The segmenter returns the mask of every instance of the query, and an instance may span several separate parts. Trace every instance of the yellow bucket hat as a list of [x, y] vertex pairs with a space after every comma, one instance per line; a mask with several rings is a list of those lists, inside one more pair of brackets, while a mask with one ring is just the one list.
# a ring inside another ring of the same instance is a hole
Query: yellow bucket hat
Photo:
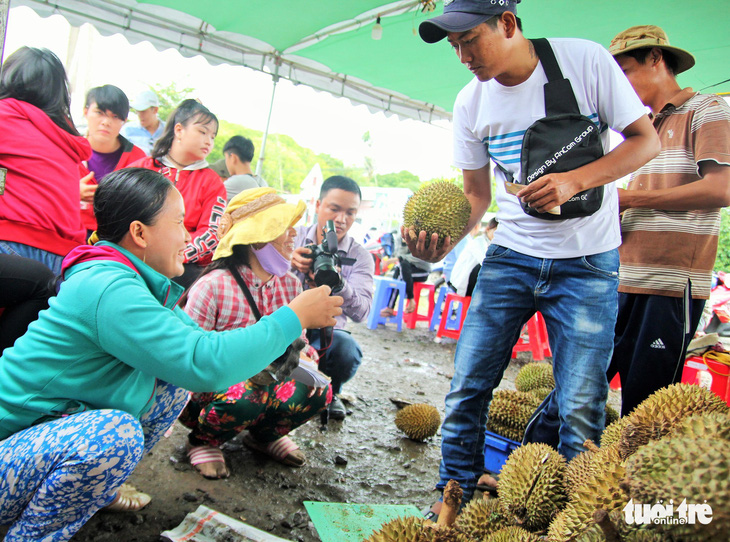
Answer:
[[677, 61], [677, 68], [676, 73], [678, 74], [687, 70], [694, 66], [695, 62], [694, 56], [687, 51], [669, 44], [669, 40], [665, 31], [659, 27], [654, 25], [641, 25], [634, 26], [620, 33], [613, 38], [609, 47], [609, 52], [614, 56], [620, 55], [635, 49], [657, 47], [668, 51], [676, 57]]
[[218, 231], [219, 243], [213, 256], [213, 261], [233, 254], [232, 248], [236, 245], [248, 245], [258, 243], [266, 243], [272, 241], [283, 234], [289, 227], [293, 227], [303, 215], [306, 209], [306, 203], [300, 200], [296, 205], [288, 203], [270, 187], [246, 189], [231, 199], [221, 219]]

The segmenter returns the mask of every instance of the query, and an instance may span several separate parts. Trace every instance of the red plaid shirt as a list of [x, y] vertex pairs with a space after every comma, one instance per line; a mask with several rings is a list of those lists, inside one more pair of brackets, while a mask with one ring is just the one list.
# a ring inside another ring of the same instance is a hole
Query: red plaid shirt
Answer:
[[[226, 269], [217, 269], [203, 276], [191, 287], [186, 305], [184, 310], [199, 326], [206, 330], [225, 331], [253, 325], [256, 320], [247, 300], [232, 274]], [[291, 272], [281, 277], [274, 276], [265, 282], [256, 276], [251, 269], [245, 266], [239, 266], [238, 271], [249, 289], [262, 317], [271, 314], [294, 299], [302, 290], [301, 282]], [[312, 359], [318, 360], [316, 350], [310, 346], [305, 351]], [[306, 341], [305, 330], [301, 337]]]

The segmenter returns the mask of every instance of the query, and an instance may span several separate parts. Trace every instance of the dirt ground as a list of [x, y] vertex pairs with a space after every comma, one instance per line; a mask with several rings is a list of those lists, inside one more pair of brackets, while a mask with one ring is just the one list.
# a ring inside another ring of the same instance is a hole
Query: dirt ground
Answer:
[[[232, 442], [224, 452], [232, 474], [227, 480], [204, 480], [184, 461], [182, 452], [187, 430], [177, 423], [170, 438], [165, 438], [139, 465], [129, 482], [152, 496], [152, 503], [139, 513], [114, 514], [99, 512], [72, 540], [80, 542], [114, 541], [145, 542], [160, 541], [160, 532], [176, 527], [187, 514], [202, 504], [285, 539], [306, 542], [319, 540], [302, 501], [340, 502], [370, 504], [412, 504], [422, 508], [431, 504], [437, 495], [432, 491], [437, 478], [440, 453], [440, 434], [422, 444], [409, 440], [396, 428], [393, 421], [397, 409], [390, 398], [433, 404], [443, 414], [443, 399], [448, 390], [453, 369], [454, 341], [434, 343], [435, 334], [422, 323], [414, 330], [404, 328], [399, 334], [393, 325], [370, 330], [362, 323], [349, 326], [364, 352], [363, 363], [355, 378], [345, 386], [345, 392], [354, 398], [349, 407], [351, 414], [342, 422], [331, 421], [324, 428], [318, 419], [311, 420], [292, 435], [307, 455], [307, 465], [298, 469], [283, 466]], [[500, 387], [511, 388], [518, 369], [532, 358], [529, 353], [522, 353], [510, 366]], [[612, 391], [610, 403], [617, 407], [618, 395]]]

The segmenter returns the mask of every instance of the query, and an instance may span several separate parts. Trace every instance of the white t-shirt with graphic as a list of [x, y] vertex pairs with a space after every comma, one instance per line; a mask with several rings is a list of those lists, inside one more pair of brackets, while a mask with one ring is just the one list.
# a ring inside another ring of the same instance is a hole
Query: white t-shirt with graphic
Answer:
[[[520, 158], [523, 138], [527, 128], [537, 120], [545, 117], [544, 85], [548, 80], [539, 62], [531, 76], [521, 84], [510, 87], [504, 86], [493, 79], [482, 83], [475, 78], [458, 94], [454, 109], [454, 165], [465, 170], [480, 169], [489, 163], [489, 156], [513, 174], [515, 179], [521, 179]], [[602, 207], [591, 216], [564, 220], [545, 220], [527, 215], [522, 209], [517, 197], [506, 192], [503, 172], [495, 168], [499, 227], [492, 242], [531, 256], [543, 258], [571, 258], [604, 252], [621, 245], [618, 200], [615, 182], [605, 185]], [[609, 152], [609, 127], [619, 132], [645, 114], [646, 110], [612, 56], [600, 45], [586, 40], [558, 38], [549, 40], [564, 77], [570, 80], [581, 113], [595, 122], [599, 129], [605, 153]]]

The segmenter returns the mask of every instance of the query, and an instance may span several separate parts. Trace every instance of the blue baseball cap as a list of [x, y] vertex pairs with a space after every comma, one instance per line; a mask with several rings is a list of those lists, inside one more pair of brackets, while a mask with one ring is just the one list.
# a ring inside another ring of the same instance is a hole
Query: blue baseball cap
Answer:
[[464, 32], [473, 28], [493, 17], [507, 11], [511, 12], [516, 14], [516, 5], [522, 0], [444, 0], [444, 14], [427, 20], [419, 24], [419, 35], [426, 43], [435, 43], [445, 38], [448, 32]]

